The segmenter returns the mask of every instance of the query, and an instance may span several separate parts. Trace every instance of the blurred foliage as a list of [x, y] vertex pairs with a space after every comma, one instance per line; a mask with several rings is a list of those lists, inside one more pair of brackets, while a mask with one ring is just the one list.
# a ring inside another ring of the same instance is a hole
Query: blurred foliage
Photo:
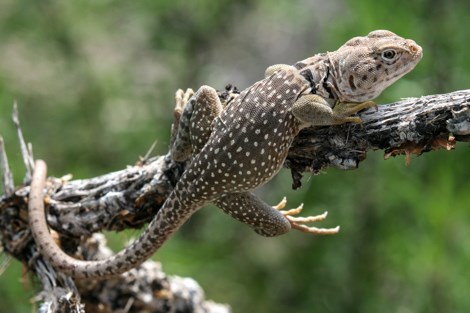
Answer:
[[[144, 154], [154, 140], [158, 140], [157, 154], [166, 153], [172, 116], [173, 96], [176, 89], [208, 84], [221, 89], [229, 82], [243, 88], [262, 78], [266, 66], [276, 63], [293, 63], [315, 53], [335, 49], [348, 39], [375, 29], [389, 29], [405, 37], [415, 39], [424, 49], [424, 58], [415, 70], [387, 90], [378, 100], [382, 103], [407, 97], [446, 92], [468, 88], [470, 81], [470, 36], [467, 25], [470, 2], [453, 0], [342, 1], [338, 0], [246, 1], [122, 1], [100, 0], [62, 1], [1, 0], [0, 8], [0, 128], [18, 184], [23, 173], [19, 149], [10, 116], [13, 102], [18, 101], [25, 137], [34, 144], [35, 155], [48, 161], [51, 175], [74, 174], [75, 178], [90, 177], [122, 168]], [[235, 312], [400, 312], [470, 312], [470, 244], [469, 145], [459, 143], [454, 151], [429, 153], [413, 160], [407, 168], [402, 157], [384, 161], [380, 152], [370, 154], [359, 170], [348, 172], [329, 169], [325, 175], [304, 178], [304, 188], [292, 192], [289, 173], [284, 171], [258, 193], [273, 205], [286, 193], [291, 207], [305, 201], [305, 214], [318, 213], [327, 208], [330, 214], [325, 226], [342, 225], [340, 234], [329, 237], [314, 237], [296, 232], [277, 238], [263, 238], [212, 207], [201, 210], [155, 256], [170, 274], [195, 277], [206, 291], [208, 298], [231, 304]], [[0, 312], [30, 312], [28, 301], [35, 293], [30, 283], [22, 281], [21, 266], [15, 261], [0, 278]], [[112, 241], [121, 244], [138, 232], [110, 236]]]

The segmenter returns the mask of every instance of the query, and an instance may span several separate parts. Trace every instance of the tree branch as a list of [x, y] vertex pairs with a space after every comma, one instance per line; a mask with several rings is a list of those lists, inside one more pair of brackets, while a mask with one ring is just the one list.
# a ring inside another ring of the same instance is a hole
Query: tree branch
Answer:
[[369, 109], [359, 114], [363, 121], [362, 125], [343, 124], [338, 126], [310, 128], [303, 130], [297, 137], [290, 150], [285, 166], [291, 169], [294, 181], [293, 188], [300, 187], [301, 172], [311, 172], [316, 174], [330, 166], [345, 170], [357, 168], [360, 162], [365, 160], [367, 151], [374, 150], [384, 150], [384, 159], [402, 154], [406, 154], [406, 161], [409, 165], [411, 154], [420, 155], [425, 152], [441, 149], [453, 149], [456, 141], [468, 141], [470, 137], [470, 90], [463, 90], [446, 94], [425, 96], [420, 98], [411, 98], [389, 104], [378, 106], [376, 110]]
[[[355, 169], [365, 158], [368, 150], [385, 150], [385, 158], [405, 153], [407, 162], [411, 154], [417, 155], [438, 149], [452, 149], [457, 141], [468, 141], [470, 137], [470, 89], [446, 94], [407, 99], [362, 112], [360, 116], [365, 122], [361, 125], [344, 125], [303, 129], [294, 142], [284, 165], [292, 171], [295, 189], [300, 186], [300, 179], [303, 172], [319, 173], [323, 169], [332, 166], [342, 169]], [[138, 306], [142, 312], [170, 312], [177, 307], [186, 306], [196, 312], [229, 312], [229, 308], [206, 301], [200, 288], [193, 280], [167, 276], [161, 272], [160, 265], [149, 261], [129, 272], [105, 282], [74, 281], [54, 271], [38, 254], [28, 229], [27, 204], [32, 157], [31, 150], [26, 148], [16, 116], [19, 138], [26, 167], [26, 185], [13, 190], [11, 176], [3, 144], [0, 137], [0, 161], [5, 193], [0, 199], [0, 223], [1, 241], [4, 251], [19, 260], [38, 277], [43, 289], [39, 298], [46, 313], [66, 308], [71, 312], [81, 312], [84, 303], [89, 307], [99, 302], [105, 306], [103, 312], [123, 312], [128, 305]], [[91, 234], [105, 230], [119, 231], [128, 228], [140, 228], [154, 216], [165, 200], [184, 170], [186, 164], [173, 162], [168, 155], [142, 159], [135, 165], [119, 171], [84, 180], [70, 180], [70, 177], [48, 178], [48, 221], [66, 252], [79, 258], [88, 259], [101, 258], [110, 254], [101, 236]], [[155, 301], [145, 301], [154, 296]]]

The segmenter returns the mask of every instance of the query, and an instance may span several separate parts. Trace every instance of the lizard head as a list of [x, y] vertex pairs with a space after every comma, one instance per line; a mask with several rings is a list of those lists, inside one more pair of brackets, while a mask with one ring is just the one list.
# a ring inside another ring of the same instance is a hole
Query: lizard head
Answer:
[[422, 48], [412, 40], [403, 38], [387, 30], [376, 30], [363, 37], [357, 37], [353, 38], [348, 41], [336, 51], [328, 54], [332, 67], [332, 75], [336, 85], [332, 83], [331, 87], [337, 94], [340, 101], [347, 102], [361, 102], [371, 100], [377, 97], [381, 92], [400, 78], [412, 70], [422, 58]]

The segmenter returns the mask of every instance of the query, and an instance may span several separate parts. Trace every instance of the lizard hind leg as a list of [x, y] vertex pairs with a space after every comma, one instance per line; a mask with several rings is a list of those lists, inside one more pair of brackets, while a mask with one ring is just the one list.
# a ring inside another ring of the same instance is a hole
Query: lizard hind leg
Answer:
[[265, 78], [270, 76], [275, 73], [281, 70], [286, 70], [292, 68], [292, 66], [291, 65], [283, 64], [276, 64], [270, 66], [265, 70], [265, 74], [264, 76]]
[[277, 208], [274, 208], [264, 202], [254, 194], [250, 192], [241, 192], [239, 193], [235, 193], [227, 194], [216, 200], [214, 203], [226, 213], [241, 222], [248, 225], [257, 233], [263, 236], [269, 237], [278, 236], [287, 233], [292, 228], [289, 222]]
[[293, 228], [307, 233], [324, 235], [335, 234], [339, 231], [339, 227], [331, 228], [322, 228], [310, 227], [304, 224], [324, 220], [326, 217], [326, 213], [321, 215], [305, 217], [294, 217], [292, 216], [300, 213], [302, 206], [291, 210], [282, 211], [287, 202], [285, 196], [279, 204], [273, 207], [265, 203], [254, 194], [249, 192], [227, 194], [215, 201], [216, 205], [231, 216], [253, 228], [258, 234], [269, 237], [283, 235]]
[[[212, 131], [212, 124], [214, 119], [219, 116], [223, 108], [216, 90], [208, 86], [201, 86], [193, 95], [190, 89], [185, 93], [179, 90], [176, 97], [177, 107], [175, 110], [175, 124], [178, 123], [178, 126], [172, 128], [172, 138], [170, 150], [172, 158], [177, 161], [184, 161], [188, 159], [192, 156], [200, 152], [208, 140]], [[177, 117], [177, 109], [182, 111]]]

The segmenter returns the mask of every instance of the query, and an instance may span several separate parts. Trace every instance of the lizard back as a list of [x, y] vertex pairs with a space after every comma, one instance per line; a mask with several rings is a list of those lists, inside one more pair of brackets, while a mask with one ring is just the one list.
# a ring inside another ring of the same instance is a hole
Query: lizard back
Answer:
[[[226, 192], [236, 192], [254, 189], [267, 181], [278, 172], [282, 165], [292, 142], [299, 130], [298, 123], [291, 111], [292, 105], [306, 88], [303, 78], [292, 71], [282, 70], [256, 83], [244, 91], [227, 106], [219, 117], [215, 119], [212, 133], [206, 145], [195, 158], [190, 167], [201, 175], [193, 182], [197, 193], [202, 193], [203, 198], [210, 199]], [[198, 186], [208, 185], [211, 190], [201, 190]]]

